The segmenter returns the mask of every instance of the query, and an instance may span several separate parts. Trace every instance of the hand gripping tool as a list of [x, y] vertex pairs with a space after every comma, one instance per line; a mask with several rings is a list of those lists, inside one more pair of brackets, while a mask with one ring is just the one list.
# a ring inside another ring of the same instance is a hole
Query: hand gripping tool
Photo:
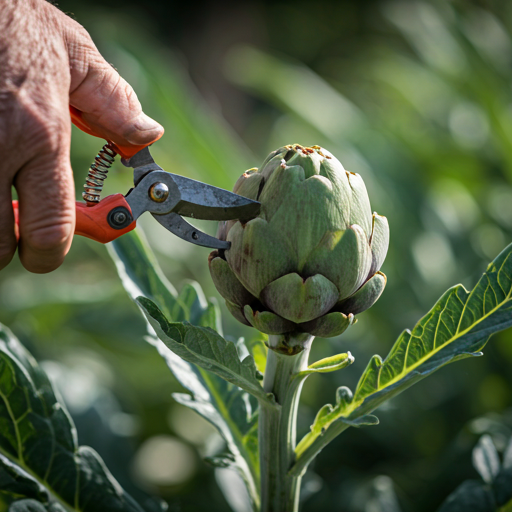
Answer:
[[[167, 172], [157, 165], [150, 154], [149, 147], [154, 141], [142, 146], [122, 146], [108, 140], [96, 157], [89, 171], [83, 193], [84, 202], [76, 202], [76, 223], [75, 234], [81, 235], [102, 243], [107, 243], [136, 228], [136, 220], [145, 212], [150, 212], [157, 221], [173, 234], [193, 244], [218, 249], [228, 249], [231, 244], [202, 232], [187, 222], [183, 217], [219, 221], [238, 219], [247, 221], [257, 216], [260, 209], [260, 203], [228, 191], [179, 175]], [[127, 167], [133, 168], [134, 186], [126, 195], [116, 194], [108, 196], [100, 200], [100, 194], [109, 169], [118, 153], [122, 158], [122, 163]], [[82, 112], [70, 106], [71, 119], [73, 123], [84, 132], [97, 137], [104, 138], [84, 120]], [[18, 201], [13, 201], [16, 223], [18, 219]]]

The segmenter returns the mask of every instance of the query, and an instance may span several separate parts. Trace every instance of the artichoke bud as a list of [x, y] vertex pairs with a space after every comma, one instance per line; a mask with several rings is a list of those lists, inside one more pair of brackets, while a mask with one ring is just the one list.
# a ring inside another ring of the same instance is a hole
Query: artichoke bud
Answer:
[[233, 192], [261, 202], [261, 211], [258, 217], [247, 222], [229, 221], [220, 224], [217, 236], [232, 243], [229, 250], [211, 252], [209, 262], [213, 282], [235, 318], [267, 334], [307, 333], [315, 336], [332, 337], [340, 334], [355, 321], [354, 316], [372, 306], [383, 292], [387, 278], [380, 270], [389, 246], [389, 226], [386, 218], [371, 211], [368, 195], [362, 178], [357, 174], [346, 171], [333, 155], [319, 146], [305, 147], [296, 144], [283, 147], [271, 153], [259, 169], [249, 169], [236, 182]]

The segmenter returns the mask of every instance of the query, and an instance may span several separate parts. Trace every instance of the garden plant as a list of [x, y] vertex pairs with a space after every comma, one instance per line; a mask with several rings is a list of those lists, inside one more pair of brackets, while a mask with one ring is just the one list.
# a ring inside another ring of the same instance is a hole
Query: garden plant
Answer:
[[[307, 433], [298, 436], [296, 425], [302, 387], [309, 375], [321, 380], [323, 373], [341, 371], [355, 361], [350, 352], [335, 354], [315, 362], [308, 359], [314, 339], [338, 336], [358, 320], [358, 315], [375, 304], [385, 289], [386, 277], [380, 270], [387, 253], [390, 233], [386, 218], [373, 212], [362, 177], [346, 170], [334, 155], [319, 146], [305, 147], [294, 143], [272, 152], [259, 168], [246, 171], [233, 187], [236, 193], [261, 202], [260, 216], [247, 222], [229, 221], [219, 226], [218, 236], [232, 243], [228, 250], [211, 252], [209, 263], [212, 280], [234, 318], [262, 333], [249, 342], [224, 335], [216, 300], [206, 301], [198, 284], [188, 284], [178, 294], [165, 278], [145, 242], [138, 233], [128, 233], [111, 244], [110, 251], [124, 286], [148, 320], [148, 342], [155, 347], [177, 379], [189, 393], [174, 394], [175, 401], [197, 412], [217, 429], [225, 442], [225, 451], [209, 459], [212, 464], [237, 471], [244, 481], [252, 508], [264, 512], [298, 512], [302, 478], [319, 452], [350, 427], [375, 427], [379, 420], [372, 412], [388, 400], [445, 365], [466, 358], [479, 356], [492, 334], [512, 326], [512, 244], [500, 252], [470, 292], [460, 285], [449, 288], [411, 330], [403, 331], [385, 358], [372, 357], [353, 391], [345, 386], [332, 390], [332, 403], [321, 407]], [[0, 488], [12, 496], [11, 512], [75, 511], [164, 511], [166, 505], [155, 500], [139, 504], [121, 489], [94, 450], [78, 444], [74, 424], [44, 371], [8, 329], [2, 327], [0, 349]], [[507, 449], [502, 468], [492, 442], [484, 437], [475, 450], [474, 461], [484, 481], [465, 482], [441, 507], [442, 512], [466, 511], [468, 496], [484, 510], [507, 510], [512, 499], [511, 454]]]

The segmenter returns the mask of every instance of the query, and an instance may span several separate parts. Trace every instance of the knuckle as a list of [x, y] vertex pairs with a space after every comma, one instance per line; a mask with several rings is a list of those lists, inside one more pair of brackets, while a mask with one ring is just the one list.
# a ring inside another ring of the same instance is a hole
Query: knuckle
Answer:
[[69, 119], [65, 118], [59, 110], [48, 105], [42, 112], [40, 108], [30, 109], [25, 129], [26, 138], [30, 141], [30, 146], [37, 150], [37, 152], [54, 153], [60, 152], [63, 145], [63, 141], [68, 139], [62, 136], [70, 131], [70, 123]]
[[108, 103], [112, 105], [124, 105], [124, 111], [130, 115], [130, 117], [135, 117], [142, 112], [142, 108], [135, 92], [129, 83], [118, 75], [115, 82], [111, 83], [111, 88], [108, 95]]
[[68, 27], [66, 39], [66, 44], [68, 52], [70, 74], [71, 76], [70, 93], [72, 93], [80, 87], [82, 83], [91, 73], [94, 70], [104, 62], [87, 30], [77, 22], [73, 22], [72, 26]]
[[72, 42], [87, 46], [94, 46], [93, 41], [88, 31], [80, 23], [73, 19], [68, 16], [65, 16], [65, 26], [66, 40], [68, 43]]
[[78, 38], [82, 41], [82, 43], [89, 45], [93, 45], [94, 44], [92, 39], [89, 33], [84, 27], [84, 26], [74, 20], [70, 20], [77, 37]]
[[82, 61], [86, 67], [90, 61], [93, 63], [103, 62], [103, 59], [88, 31], [80, 24], [74, 20], [70, 20], [73, 24], [68, 28], [68, 32], [66, 38], [66, 42], [68, 49], [68, 53], [71, 58], [75, 57]]
[[23, 107], [20, 102], [19, 92], [13, 88], [2, 87], [0, 83], [0, 149], [5, 154], [9, 155], [8, 150], [12, 150], [18, 143], [22, 136], [23, 130], [23, 126], [26, 122], [26, 118]]
[[132, 108], [138, 112], [139, 110], [142, 111], [142, 107], [134, 90], [130, 84], [123, 79], [121, 85], [123, 92], [123, 94], [126, 99], [128, 103]]
[[70, 119], [63, 114], [63, 109], [49, 96], [45, 105], [32, 98], [26, 101], [18, 101], [9, 114], [4, 116], [0, 111], [0, 149], [10, 161], [14, 159], [10, 164], [18, 169], [37, 155], [61, 153], [69, 145], [70, 133]]

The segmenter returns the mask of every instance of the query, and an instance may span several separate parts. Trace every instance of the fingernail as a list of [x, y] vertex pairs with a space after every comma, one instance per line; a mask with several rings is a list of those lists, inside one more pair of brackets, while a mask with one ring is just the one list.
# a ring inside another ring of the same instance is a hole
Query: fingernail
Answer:
[[126, 139], [132, 144], [145, 144], [158, 138], [164, 131], [163, 127], [157, 122], [142, 112], [133, 124], [133, 131], [126, 136]]

